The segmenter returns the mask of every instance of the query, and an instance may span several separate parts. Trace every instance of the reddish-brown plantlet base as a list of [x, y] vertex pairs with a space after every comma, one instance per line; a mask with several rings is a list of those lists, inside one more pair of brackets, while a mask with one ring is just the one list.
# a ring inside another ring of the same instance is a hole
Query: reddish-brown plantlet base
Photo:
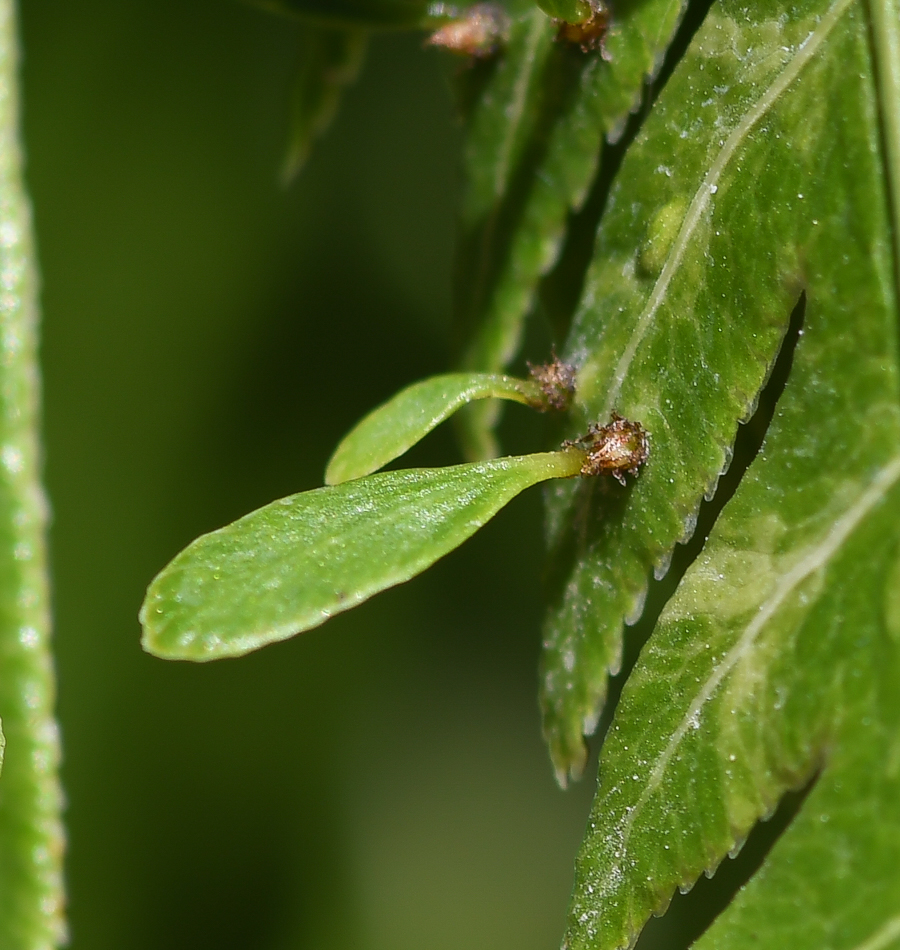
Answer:
[[611, 473], [622, 485], [626, 484], [625, 473], [636, 476], [649, 454], [649, 445], [646, 431], [640, 423], [628, 420], [613, 412], [611, 422], [604, 426], [592, 424], [586, 436], [577, 440], [564, 442], [564, 446], [576, 446], [588, 452], [580, 471], [584, 477]]
[[487, 58], [497, 53], [505, 41], [509, 27], [509, 20], [503, 8], [494, 3], [481, 3], [471, 7], [459, 18], [440, 28], [427, 39], [425, 45], [436, 46], [477, 59]]
[[554, 354], [552, 360], [545, 364], [537, 364], [527, 363], [531, 376], [540, 387], [544, 395], [546, 405], [542, 407], [561, 411], [568, 409], [576, 391], [576, 371], [574, 367], [563, 362]]
[[588, 20], [575, 24], [559, 21], [557, 38], [579, 46], [584, 53], [599, 49], [603, 58], [608, 59], [604, 46], [604, 40], [609, 28], [610, 18], [610, 7], [601, 0], [590, 0], [593, 13]]

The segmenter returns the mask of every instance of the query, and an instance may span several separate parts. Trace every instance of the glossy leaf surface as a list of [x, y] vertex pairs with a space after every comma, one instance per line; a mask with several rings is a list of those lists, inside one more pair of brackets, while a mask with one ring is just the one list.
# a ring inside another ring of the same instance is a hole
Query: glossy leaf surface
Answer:
[[[684, 3], [662, 0], [616, 4], [605, 46], [608, 58], [556, 40], [556, 26], [534, 6], [513, 20], [510, 42], [470, 120], [465, 157], [467, 180], [457, 278], [457, 318], [463, 343], [462, 367], [496, 373], [508, 367], [520, 348], [525, 318], [532, 306], [538, 280], [556, 262], [569, 212], [582, 204], [598, 168], [603, 140], [620, 136], [628, 115], [639, 106], [645, 81], [656, 72], [680, 18]], [[497, 454], [490, 431], [497, 417], [497, 406], [479, 405], [465, 412], [464, 438], [470, 454], [485, 456]]]
[[333, 615], [353, 607], [382, 590], [410, 579], [466, 540], [519, 492], [545, 479], [573, 476], [580, 470], [583, 453], [573, 450], [434, 469], [419, 469], [384, 473], [283, 498], [193, 542], [152, 581], [141, 611], [145, 649], [169, 659], [209, 660], [239, 655], [320, 625]]
[[463, 406], [475, 400], [491, 398], [507, 399], [537, 407], [543, 407], [542, 391], [534, 382], [496, 374], [468, 373], [454, 373], [434, 377], [412, 384], [361, 420], [339, 444], [327, 466], [324, 480], [329, 486], [370, 474], [402, 455], [439, 424]]
[[[596, 723], [607, 671], [618, 666], [622, 625], [639, 614], [651, 573], [664, 574], [675, 543], [691, 535], [698, 506], [728, 463], [737, 423], [751, 413], [801, 293], [804, 321], [786, 386], [763, 444], [644, 649], [626, 685], [602, 751], [599, 788], [582, 850], [564, 948], [602, 950], [631, 946], [650, 914], [664, 910], [676, 887], [687, 888], [739, 847], [757, 820], [770, 814], [785, 791], [816, 779], [803, 808], [759, 872], [696, 946], [740, 950], [760, 946], [888, 948], [900, 941], [900, 574], [900, 395], [897, 347], [898, 314], [891, 195], [900, 174], [879, 114], [900, 108], [877, 58], [868, 6], [852, 0], [795, 4], [714, 5], [624, 163], [597, 241], [596, 261], [566, 356], [580, 366], [579, 393], [585, 418], [614, 407], [649, 428], [653, 452], [641, 478], [628, 493], [584, 485], [552, 489], [551, 532], [556, 548], [556, 594], [546, 630], [543, 697], [547, 735], [560, 773], [577, 772], [583, 763], [582, 738]], [[900, 24], [895, 3], [884, 22]]]

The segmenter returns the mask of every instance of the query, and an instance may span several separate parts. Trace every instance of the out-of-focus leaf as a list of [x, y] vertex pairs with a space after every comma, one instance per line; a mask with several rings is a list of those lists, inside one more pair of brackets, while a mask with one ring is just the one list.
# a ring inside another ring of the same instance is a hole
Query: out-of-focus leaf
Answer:
[[290, 15], [320, 26], [372, 29], [409, 28], [429, 28], [446, 21], [452, 11], [445, 11], [445, 5], [422, 0], [247, 0], [255, 6], [277, 13]]
[[[805, 317], [791, 372], [762, 447], [665, 612], [626, 684], [602, 752], [599, 789], [580, 856], [565, 945], [566, 950], [614, 950], [630, 946], [651, 913], [664, 911], [676, 887], [687, 888], [741, 844], [757, 819], [770, 815], [784, 791], [816, 778], [801, 811], [758, 873], [697, 946], [738, 950], [760, 947], [887, 949], [900, 941], [900, 469], [900, 377], [897, 347], [898, 287], [888, 187], [893, 163], [885, 154], [879, 112], [900, 104], [876, 79], [869, 8], [853, 0], [807, 0], [790, 8], [763, 0], [752, 6], [724, 0], [708, 16], [626, 163], [597, 244], [597, 261], [572, 340], [586, 414], [614, 404], [645, 422], [654, 438], [652, 459], [629, 495], [557, 491], [552, 513], [555, 537], [567, 523], [578, 530], [548, 628], [544, 693], [547, 728], [561, 772], [578, 766], [582, 731], [593, 724], [607, 666], [614, 666], [623, 618], [638, 614], [650, 571], [664, 572], [675, 541], [690, 533], [697, 506], [725, 466], [737, 421], [751, 410], [801, 287], [805, 295]], [[667, 251], [650, 254], [658, 271], [648, 271], [637, 236], [643, 229], [657, 241], [674, 229], [654, 225], [673, 207], [684, 209]]]
[[536, 382], [495, 374], [471, 373], [454, 373], [433, 377], [410, 385], [362, 419], [339, 444], [327, 466], [325, 476], [325, 485], [333, 485], [373, 473], [400, 456], [461, 407], [475, 400], [491, 398], [502, 398], [541, 408], [544, 404], [543, 394]]
[[289, 142], [282, 172], [283, 179], [288, 182], [298, 173], [307, 160], [314, 141], [326, 131], [334, 117], [344, 88], [356, 79], [365, 53], [367, 33], [361, 29], [306, 26], [302, 31], [299, 69], [294, 84], [291, 109]]
[[[628, 115], [638, 107], [645, 81], [656, 72], [681, 16], [684, 3], [665, 0], [616, 3], [606, 41], [607, 61], [597, 52], [584, 54], [577, 46], [555, 40], [556, 26], [536, 8], [514, 19], [509, 44], [471, 118], [465, 155], [467, 181], [457, 273], [457, 316], [464, 369], [492, 372], [505, 370], [519, 350], [525, 318], [532, 304], [539, 277], [551, 268], [558, 254], [568, 213], [581, 205], [597, 170], [604, 136], [614, 140], [621, 134]], [[481, 404], [461, 413], [464, 447], [473, 457], [496, 455], [492, 434], [499, 407]]]
[[202, 661], [240, 655], [322, 624], [326, 619], [418, 574], [467, 539], [522, 490], [545, 479], [571, 477], [579, 472], [585, 453], [572, 449], [559, 452], [512, 457], [445, 468], [389, 472], [291, 496], [273, 503], [193, 542], [153, 579], [141, 610], [144, 649], [164, 658]]
[[[727, 3], [713, 8], [624, 163], [596, 242], [595, 259], [569, 346], [569, 361], [580, 367], [575, 417], [596, 418], [614, 408], [648, 428], [654, 454], [629, 496], [589, 487], [552, 491], [549, 522], [557, 576], [545, 634], [542, 694], [546, 733], [558, 775], [578, 774], [584, 762], [583, 736], [593, 732], [605, 693], [607, 672], [618, 668], [622, 623], [640, 615], [650, 572], [665, 574], [674, 544], [691, 536], [701, 496], [712, 492], [729, 459], [737, 422], [748, 417], [774, 359], [801, 288], [806, 288], [810, 328], [819, 309], [840, 299], [841, 281], [849, 282], [851, 300], [866, 300], [858, 285], [885, 238], [883, 178], [869, 54], [861, 38], [859, 6], [846, 0], [830, 5], [808, 0], [787, 17], [778, 3], [757, 3], [752, 15]], [[873, 314], [860, 303], [845, 318], [861, 333]], [[837, 265], [859, 256], [858, 270]]]

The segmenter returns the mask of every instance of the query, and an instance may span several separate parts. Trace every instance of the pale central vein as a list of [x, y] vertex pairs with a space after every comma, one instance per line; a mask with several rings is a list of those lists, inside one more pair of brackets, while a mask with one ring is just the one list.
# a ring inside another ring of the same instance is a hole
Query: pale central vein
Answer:
[[608, 394], [604, 416], [608, 416], [615, 406], [625, 378], [639, 346], [665, 297], [670, 284], [682, 262], [691, 240], [709, 204], [724, 170], [757, 122], [765, 115], [816, 54], [840, 18], [855, 0], [838, 0], [821, 19], [817, 27], [801, 45], [782, 71], [730, 134], [694, 196], [669, 255], [644, 309], [638, 318], [630, 340], [618, 362]]
[[533, 22], [527, 38], [524, 58], [527, 66], [521, 70], [514, 84], [512, 98], [507, 110], [509, 121], [498, 156], [495, 172], [494, 189], [495, 197], [502, 197], [506, 189], [514, 143], [524, 116], [528, 89], [536, 66], [536, 52], [544, 30], [546, 17], [540, 10], [535, 10], [533, 17]]
[[896, 916], [889, 920], [867, 940], [857, 946], [854, 950], [883, 950], [900, 938], [900, 916]]
[[862, 495], [833, 526], [826, 537], [781, 578], [769, 600], [762, 604], [758, 612], [739, 639], [707, 679], [656, 761], [636, 805], [628, 815], [623, 834], [623, 843], [627, 841], [630, 830], [636, 816], [659, 785], [678, 746], [699, 715], [703, 707], [713, 696], [725, 678], [750, 652], [758, 636], [788, 598], [805, 579], [826, 565], [850, 535], [900, 478], [900, 457], [883, 468]]

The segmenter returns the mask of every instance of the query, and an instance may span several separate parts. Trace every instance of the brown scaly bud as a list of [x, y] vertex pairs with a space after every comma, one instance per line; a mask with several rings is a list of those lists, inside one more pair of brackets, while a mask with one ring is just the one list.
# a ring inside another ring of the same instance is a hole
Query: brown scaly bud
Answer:
[[609, 28], [610, 18], [610, 7], [601, 0], [589, 0], [593, 11], [590, 18], [580, 23], [569, 23], [562, 21], [558, 21], [558, 39], [571, 43], [580, 47], [583, 52], [588, 52], [599, 49], [603, 58], [607, 58], [604, 46], [604, 40]]
[[576, 371], [574, 367], [563, 362], [554, 354], [552, 359], [549, 363], [536, 365], [528, 362], [529, 371], [531, 376], [540, 387], [544, 395], [546, 403], [546, 408], [562, 411], [568, 409], [576, 391]]
[[640, 423], [630, 421], [613, 412], [611, 422], [605, 426], [593, 424], [585, 436], [577, 440], [564, 442], [564, 447], [575, 446], [586, 451], [587, 455], [581, 469], [581, 474], [585, 476], [612, 474], [622, 485], [626, 484], [625, 473], [636, 476], [649, 454], [649, 445], [646, 431]]
[[426, 45], [442, 47], [451, 51], [477, 59], [485, 59], [497, 53], [507, 38], [509, 26], [509, 19], [503, 8], [494, 3], [481, 3], [473, 6], [467, 10], [458, 18], [440, 28], [426, 40]]

